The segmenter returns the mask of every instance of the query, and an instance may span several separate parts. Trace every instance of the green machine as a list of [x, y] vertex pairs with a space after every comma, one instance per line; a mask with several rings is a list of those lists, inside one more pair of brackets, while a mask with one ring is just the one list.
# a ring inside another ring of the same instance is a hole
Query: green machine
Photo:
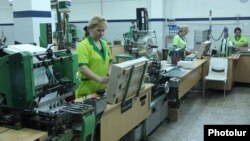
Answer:
[[58, 48], [59, 50], [64, 49], [68, 47], [76, 48], [76, 41], [80, 40], [79, 39], [77, 35], [77, 29], [75, 25], [69, 23], [69, 14], [67, 14], [71, 12], [71, 0], [57, 0], [56, 8], [57, 16], [56, 30], [54, 34], [58, 42]]
[[127, 53], [128, 51], [128, 54], [125, 54], [119, 55], [115, 58], [119, 58], [117, 60], [120, 58], [129, 60], [138, 58], [142, 56], [146, 56], [148, 58], [153, 60], [157, 60], [158, 58], [156, 51], [158, 47], [157, 45], [156, 32], [154, 31], [149, 30], [148, 25], [148, 12], [146, 8], [137, 8], [136, 11], [136, 26], [134, 22], [133, 21], [129, 31], [128, 33], [123, 34], [124, 42], [124, 48]]
[[[46, 92], [41, 93], [40, 91], [42, 86], [35, 86], [34, 77], [34, 72], [33, 74], [34, 69], [41, 67], [47, 68], [51, 64], [54, 72], [47, 72], [49, 76], [50, 81], [47, 85], [43, 85], [43, 87], [47, 86], [47, 88], [51, 87], [59, 83], [64, 84], [68, 83], [72, 85], [72, 86], [76, 83], [75, 75], [77, 71], [77, 55], [69, 50], [65, 51], [55, 52], [49, 52], [49, 51], [44, 54], [36, 54], [26, 51], [9, 54], [2, 52], [0, 60], [0, 83], [2, 84], [0, 87], [0, 92], [2, 97], [5, 97], [7, 106], [11, 108], [17, 109], [21, 109], [26, 108], [32, 105], [34, 98], [38, 97], [43, 96]], [[24, 46], [35, 48], [35, 46], [29, 45], [15, 45], [13, 48], [11, 47], [6, 48], [6, 52], [11, 52], [8, 49], [12, 51], [17, 48], [21, 48]], [[33, 62], [35, 57], [39, 58], [37, 62]], [[73, 87], [71, 89], [73, 92]], [[54, 77], [51, 76], [54, 74]], [[40, 57], [43, 56], [43, 58]]]
[[39, 38], [40, 46], [46, 48], [48, 47], [48, 44], [52, 44], [52, 30], [51, 23], [41, 23], [40, 26], [40, 36]]
[[69, 49], [53, 52], [52, 50], [27, 44], [22, 44], [18, 45], [10, 45], [4, 48], [0, 48], [0, 122], [0, 126], [6, 126], [12, 128], [19, 129], [23, 127], [31, 128], [48, 132], [48, 141], [67, 141], [75, 139], [77, 137], [82, 141], [93, 141], [96, 121], [95, 116], [95, 111], [93, 107], [82, 102], [73, 102], [74, 93], [76, 86], [77, 80], [75, 75], [78, 69], [77, 62], [77, 55], [74, 51]]
[[[18, 53], [11, 55], [6, 55], [1, 57], [0, 60], [0, 82], [1, 84], [0, 89], [1, 97], [5, 99], [8, 107], [16, 109], [22, 109], [32, 104], [35, 95], [34, 78], [32, 71], [33, 66], [31, 54], [28, 52], [24, 52], [22, 53]], [[11, 75], [14, 74], [16, 75]]]

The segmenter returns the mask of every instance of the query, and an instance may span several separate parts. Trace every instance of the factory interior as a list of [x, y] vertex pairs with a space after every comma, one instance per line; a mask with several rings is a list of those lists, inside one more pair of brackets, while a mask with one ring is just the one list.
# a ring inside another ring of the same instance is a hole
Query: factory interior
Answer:
[[209, 141], [221, 139], [249, 140], [250, 136], [250, 13], [250, 0], [211, 0], [207, 1], [201, 0], [0, 0], [0, 141], [163, 141]]

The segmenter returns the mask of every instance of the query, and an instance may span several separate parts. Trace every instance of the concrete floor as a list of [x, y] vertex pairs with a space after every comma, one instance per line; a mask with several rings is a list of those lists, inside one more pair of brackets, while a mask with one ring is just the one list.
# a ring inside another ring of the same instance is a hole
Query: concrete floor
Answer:
[[174, 121], [170, 122], [169, 121], [165, 121], [150, 135], [149, 140], [152, 141], [203, 141], [203, 125], [206, 124], [250, 124], [250, 87], [236, 86], [224, 99], [223, 95], [223, 91], [219, 91], [209, 90], [207, 91], [204, 100], [201, 93], [189, 93], [181, 99], [181, 104], [178, 121]]

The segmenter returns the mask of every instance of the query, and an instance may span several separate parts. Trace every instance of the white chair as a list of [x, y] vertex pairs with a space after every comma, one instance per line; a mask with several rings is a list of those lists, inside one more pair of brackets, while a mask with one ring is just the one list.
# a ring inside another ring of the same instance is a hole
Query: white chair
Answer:
[[226, 58], [222, 58], [212, 57], [210, 60], [209, 67], [209, 71], [208, 75], [204, 78], [203, 91], [203, 98], [204, 98], [206, 87], [206, 82], [207, 80], [212, 81], [219, 81], [224, 82], [224, 99], [226, 95], [227, 85], [227, 81], [228, 65], [228, 59]]

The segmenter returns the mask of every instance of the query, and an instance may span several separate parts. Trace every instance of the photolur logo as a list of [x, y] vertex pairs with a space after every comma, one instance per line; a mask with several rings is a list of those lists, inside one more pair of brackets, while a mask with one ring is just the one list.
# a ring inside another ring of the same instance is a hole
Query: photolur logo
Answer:
[[249, 141], [250, 137], [250, 125], [204, 125], [204, 141], [224, 140], [230, 139], [228, 140], [243, 141]]
[[230, 131], [227, 129], [224, 131], [219, 131], [216, 129], [208, 129], [208, 136], [246, 136], [246, 132], [248, 131], [238, 131], [236, 128], [234, 131]]

